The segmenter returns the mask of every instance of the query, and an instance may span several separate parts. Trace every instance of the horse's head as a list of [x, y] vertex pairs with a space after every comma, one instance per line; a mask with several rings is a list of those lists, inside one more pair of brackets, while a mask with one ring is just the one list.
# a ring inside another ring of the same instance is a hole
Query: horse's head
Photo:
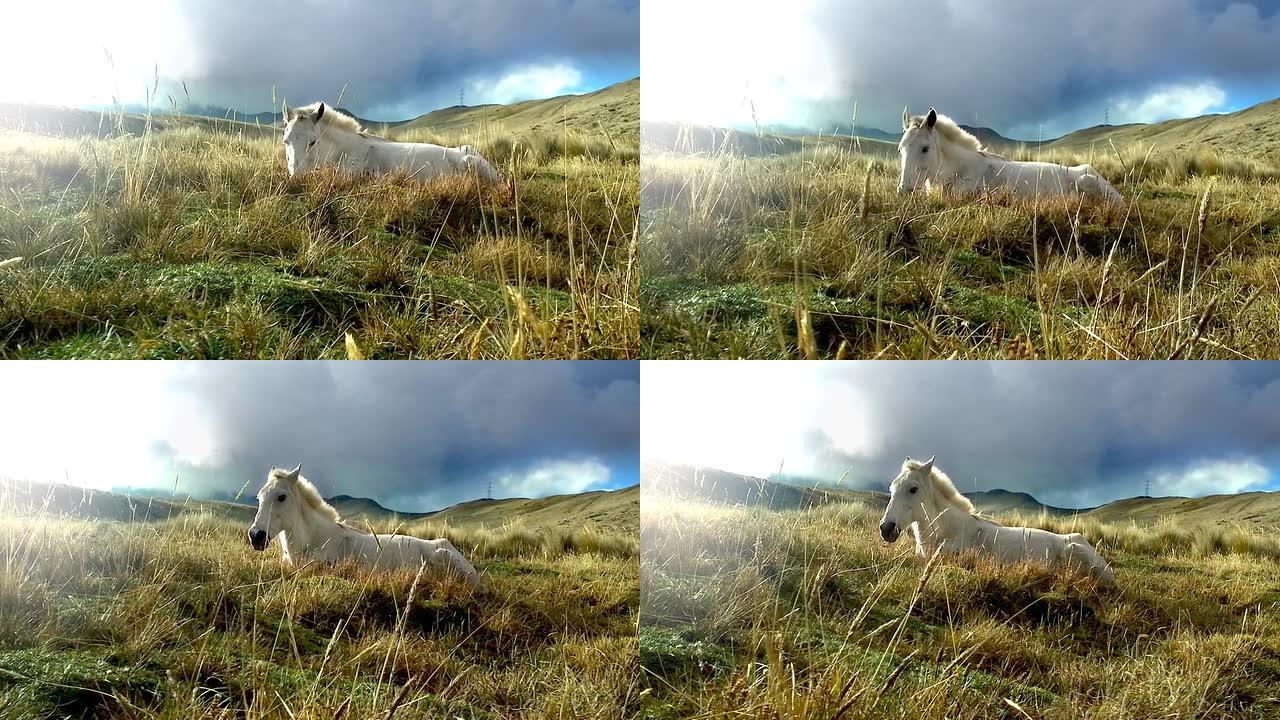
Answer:
[[287, 470], [273, 467], [268, 475], [267, 481], [258, 494], [258, 510], [253, 523], [247, 533], [249, 542], [255, 550], [262, 551], [266, 549], [271, 539], [275, 538], [282, 530], [295, 526], [299, 513], [299, 503], [295, 496], [300, 475], [300, 463], [295, 469]]
[[321, 101], [313, 108], [301, 108], [289, 114], [283, 137], [289, 173], [293, 176], [309, 171], [318, 165], [318, 154], [315, 147], [320, 137], [319, 123], [326, 110], [325, 104]]
[[931, 476], [934, 462], [934, 457], [923, 463], [917, 463], [907, 458], [899, 475], [890, 484], [890, 498], [880, 525], [880, 533], [884, 540], [891, 543], [897, 540], [903, 529], [915, 522], [922, 522], [926, 520], [926, 504], [932, 505], [933, 491]]
[[924, 119], [912, 119], [904, 107], [903, 122], [903, 135], [899, 144], [901, 159], [901, 172], [898, 193], [903, 194], [913, 192], [923, 187], [925, 181], [935, 177], [940, 167], [940, 158], [937, 147], [937, 135], [934, 130], [938, 116], [932, 107]]

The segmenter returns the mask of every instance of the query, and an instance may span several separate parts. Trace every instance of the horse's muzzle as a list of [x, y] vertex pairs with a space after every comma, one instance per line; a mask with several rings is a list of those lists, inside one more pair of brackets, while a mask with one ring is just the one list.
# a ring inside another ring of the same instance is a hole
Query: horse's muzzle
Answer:
[[247, 533], [249, 541], [254, 550], [263, 551], [267, 548], [269, 541], [265, 530], [251, 530]]
[[882, 522], [879, 527], [882, 539], [891, 543], [896, 541], [900, 534], [900, 529], [895, 523], [889, 522]]

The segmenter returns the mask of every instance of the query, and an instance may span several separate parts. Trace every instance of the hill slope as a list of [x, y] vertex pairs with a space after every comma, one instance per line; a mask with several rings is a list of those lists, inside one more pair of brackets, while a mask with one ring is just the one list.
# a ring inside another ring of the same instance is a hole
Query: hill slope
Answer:
[[[105, 137], [122, 132], [133, 135], [140, 135], [147, 129], [148, 119], [143, 113], [115, 113], [54, 106], [10, 103], [0, 103], [0, 128], [11, 130], [62, 137], [89, 136]], [[190, 128], [259, 137], [276, 134], [277, 130], [270, 125], [230, 120], [197, 115], [165, 115], [157, 114], [150, 117], [150, 129], [161, 132]]]
[[871, 507], [884, 508], [888, 497], [883, 493], [830, 488], [804, 487], [734, 473], [711, 468], [646, 461], [641, 465], [641, 483], [645, 493], [661, 494], [704, 502], [726, 505], [761, 506], [776, 510], [803, 509], [836, 502], [860, 502]]
[[1172, 120], [1154, 124], [1133, 124], [1118, 126], [1097, 126], [1080, 130], [1045, 144], [1046, 148], [1078, 151], [1105, 146], [1112, 142], [1121, 147], [1136, 143], [1156, 145], [1156, 151], [1209, 149], [1226, 154], [1248, 154], [1273, 161], [1280, 159], [1280, 99], [1275, 99], [1233, 113]]
[[[359, 527], [369, 523], [392, 523], [425, 519], [440, 520], [456, 526], [475, 525], [498, 527], [516, 522], [534, 529], [558, 528], [572, 531], [589, 526], [603, 533], [636, 533], [639, 525], [639, 487], [633, 486], [615, 491], [597, 491], [533, 499], [521, 498], [470, 501], [433, 512], [418, 513], [393, 511], [368, 498], [339, 495], [325, 499], [338, 510], [343, 519]], [[140, 495], [94, 490], [66, 485], [21, 482], [0, 480], [0, 510], [19, 515], [40, 515], [98, 519], [122, 522], [163, 520], [191, 512], [207, 512], [243, 523], [251, 522], [256, 510], [254, 505], [202, 500], [153, 498]]]
[[593, 527], [601, 532], [636, 533], [639, 527], [640, 493], [639, 486], [632, 486], [624, 489], [551, 496], [537, 499], [517, 498], [468, 501], [428, 515], [433, 520], [441, 520], [454, 525], [480, 525], [488, 527], [497, 527], [516, 521], [533, 528], [556, 528], [575, 530], [584, 527]]
[[[964, 493], [981, 513], [995, 516], [1011, 514], [1062, 516], [1076, 515], [1108, 523], [1132, 522], [1141, 525], [1152, 525], [1170, 517], [1188, 525], [1241, 526], [1254, 529], [1280, 528], [1280, 492], [1258, 492], [1190, 498], [1180, 497], [1139, 497], [1122, 499], [1093, 508], [1064, 508], [1044, 504], [1028, 493], [994, 489], [987, 491]], [[831, 503], [857, 502], [878, 511], [886, 507], [888, 496], [886, 492], [820, 487], [803, 487], [707, 468], [648, 462], [642, 464], [642, 483], [646, 492], [664, 493], [675, 497], [725, 505], [761, 506], [776, 510], [805, 509]]]
[[488, 126], [514, 134], [533, 132], [561, 132], [566, 129], [582, 134], [593, 135], [602, 131], [618, 142], [636, 142], [639, 136], [640, 79], [636, 78], [581, 95], [567, 95], [546, 99], [533, 100], [507, 105], [457, 106], [438, 110], [401, 123], [370, 123], [374, 128], [391, 126], [398, 130], [423, 130], [440, 133], [450, 133]]

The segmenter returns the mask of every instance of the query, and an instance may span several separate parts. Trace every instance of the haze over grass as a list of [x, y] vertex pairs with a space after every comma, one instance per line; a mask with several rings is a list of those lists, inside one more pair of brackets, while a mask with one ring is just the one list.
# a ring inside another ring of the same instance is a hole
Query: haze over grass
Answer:
[[289, 179], [276, 130], [207, 119], [107, 117], [106, 138], [45, 137], [23, 131], [100, 134], [83, 113], [15, 112], [6, 117], [12, 129], [0, 136], [0, 185], [6, 188], [0, 222], [0, 266], [0, 355], [13, 357], [264, 358], [398, 357], [435, 358], [634, 358], [638, 350], [636, 247], [638, 151], [633, 142], [611, 136], [617, 116], [600, 104], [576, 120], [597, 128], [586, 134], [555, 128], [511, 134], [495, 124], [442, 134], [414, 129], [392, 132], [394, 138], [454, 145], [469, 143], [515, 179], [516, 195], [510, 198], [461, 177], [422, 184], [402, 175], [352, 177], [325, 170]]

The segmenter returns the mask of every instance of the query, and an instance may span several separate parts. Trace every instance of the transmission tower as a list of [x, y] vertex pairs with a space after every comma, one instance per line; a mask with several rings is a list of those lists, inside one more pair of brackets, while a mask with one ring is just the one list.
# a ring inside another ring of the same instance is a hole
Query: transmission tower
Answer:
[[459, 87], [459, 106], [465, 106], [465, 88]]
[[1151, 497], [1151, 493], [1150, 478], [1148, 477], [1145, 482], [1145, 493], [1144, 493], [1146, 497]]
[[1110, 126], [1110, 109], [1108, 105], [1104, 112], [1104, 124]]
[[488, 484], [487, 499], [493, 499], [492, 480], [493, 479], [489, 479]]

